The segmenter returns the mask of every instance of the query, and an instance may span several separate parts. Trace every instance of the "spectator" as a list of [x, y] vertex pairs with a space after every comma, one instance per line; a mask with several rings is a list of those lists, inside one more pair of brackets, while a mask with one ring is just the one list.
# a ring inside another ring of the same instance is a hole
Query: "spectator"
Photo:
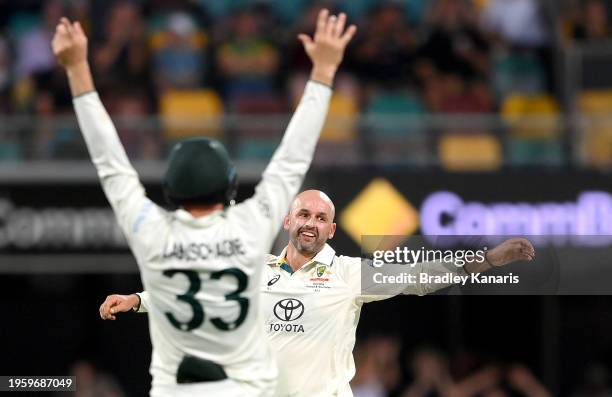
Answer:
[[106, 23], [106, 36], [104, 42], [94, 50], [94, 64], [97, 84], [100, 91], [111, 90], [115, 87], [130, 85], [142, 87], [149, 83], [149, 76], [148, 69], [149, 63], [144, 26], [139, 10], [133, 2], [121, 1], [114, 4], [109, 13]]
[[506, 379], [510, 387], [528, 397], [552, 397], [545, 387], [541, 384], [529, 369], [523, 365], [514, 365], [507, 370], [506, 375]]
[[263, 17], [252, 8], [245, 8], [232, 18], [230, 36], [221, 42], [216, 55], [219, 75], [224, 79], [224, 93], [230, 102], [241, 96], [267, 96], [275, 94], [275, 80], [279, 67], [279, 51], [276, 45], [266, 38], [263, 33]]
[[446, 113], [490, 113], [493, 109], [493, 101], [488, 87], [485, 82], [481, 80], [465, 81], [456, 75], [447, 75], [445, 78], [445, 87], [444, 96], [440, 104], [440, 111]]
[[8, 112], [8, 100], [7, 96], [11, 81], [11, 71], [10, 56], [7, 41], [0, 35], [0, 113], [4, 113]]
[[194, 20], [190, 15], [184, 12], [174, 12], [167, 17], [162, 30], [154, 33], [151, 41], [152, 45], [154, 66], [154, 77], [158, 91], [164, 91], [168, 89], [193, 89], [202, 86], [206, 76], [206, 49], [209, 40], [203, 31], [199, 29]]
[[161, 157], [161, 148], [160, 139], [149, 120], [146, 116], [150, 113], [151, 105], [148, 103], [146, 94], [143, 91], [135, 89], [125, 89], [111, 94], [107, 102], [109, 105], [109, 111], [114, 114], [117, 120], [117, 128], [119, 136], [128, 156], [132, 158], [143, 160], [153, 160]]
[[366, 341], [358, 343], [354, 350], [354, 356], [356, 367], [356, 372], [354, 377], [351, 382], [351, 387], [354, 397], [386, 397], [386, 393], [380, 375], [380, 370], [378, 366], [374, 355], [372, 351], [371, 344]]
[[43, 14], [42, 23], [35, 27], [27, 30], [17, 37], [16, 50], [17, 59], [15, 65], [15, 73], [17, 79], [24, 79], [36, 73], [42, 73], [50, 71], [55, 67], [56, 63], [51, 50], [50, 42], [58, 20], [65, 13], [62, 4], [59, 0], [51, 0], [44, 3], [42, 14]]
[[124, 397], [125, 395], [118, 383], [112, 376], [98, 371], [94, 368], [92, 364], [86, 361], [80, 361], [75, 363], [72, 369], [72, 374], [77, 378], [77, 386], [76, 391], [73, 395], [76, 397]]
[[433, 395], [442, 396], [448, 396], [451, 390], [452, 382], [450, 375], [446, 358], [440, 353], [432, 349], [420, 349], [414, 356], [410, 365], [413, 377], [412, 384], [402, 393], [401, 397], [421, 397]]
[[455, 73], [465, 78], [471, 78], [475, 76], [486, 76], [488, 72], [488, 55], [489, 45], [485, 38], [479, 31], [473, 18], [475, 11], [462, 0], [437, 0], [427, 18], [430, 25], [430, 31], [424, 43], [419, 52], [421, 57], [433, 64], [437, 71], [443, 74]]
[[400, 348], [399, 341], [396, 337], [388, 336], [375, 336], [369, 338], [360, 344], [356, 354], [356, 360], [360, 364], [351, 385], [356, 397], [383, 397], [388, 395], [398, 387], [401, 379], [401, 374], [399, 364], [399, 356]]
[[395, 86], [407, 83], [410, 77], [409, 68], [417, 48], [416, 36], [408, 27], [404, 17], [405, 13], [400, 5], [391, 2], [387, 2], [374, 9], [362, 28], [367, 34], [363, 35], [361, 41], [357, 42], [353, 52], [357, 70], [361, 80], [370, 83], [374, 82], [389, 86]]
[[573, 394], [573, 397], [612, 397], [612, 389], [610, 386], [610, 373], [608, 369], [600, 363], [592, 363], [587, 366], [583, 377], [583, 381], [580, 389]]
[[578, 24], [574, 28], [573, 37], [578, 40], [591, 42], [610, 39], [611, 33], [608, 24], [608, 11], [603, 1], [599, 0], [588, 0], [581, 11], [581, 17]]
[[[305, 11], [301, 13], [291, 31], [286, 38], [286, 56], [282, 60], [285, 66], [287, 72], [293, 75], [297, 73], [302, 74], [309, 74], [311, 67], [311, 62], [304, 50], [301, 42], [297, 38], [298, 33], [314, 31], [316, 27], [316, 21], [320, 9], [326, 7], [331, 9], [331, 5], [315, 1]], [[347, 59], [344, 59], [342, 70], [347, 71]], [[350, 51], [346, 51], [345, 58], [350, 58]]]
[[54, 122], [55, 104], [51, 93], [43, 91], [37, 94], [35, 100], [36, 124], [30, 156], [36, 159], [51, 159], [55, 153], [56, 126]]
[[482, 23], [484, 28], [514, 46], [528, 48], [538, 48], [548, 44], [550, 40], [548, 28], [546, 26], [540, 5], [537, 0], [490, 0], [489, 4], [485, 7], [482, 17]]

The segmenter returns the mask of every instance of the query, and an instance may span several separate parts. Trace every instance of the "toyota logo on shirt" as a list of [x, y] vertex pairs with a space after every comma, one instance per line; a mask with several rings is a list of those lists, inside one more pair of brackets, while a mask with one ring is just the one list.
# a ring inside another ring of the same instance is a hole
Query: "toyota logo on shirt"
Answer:
[[294, 321], [298, 319], [303, 315], [304, 311], [304, 306], [302, 302], [296, 299], [289, 298], [287, 299], [283, 299], [276, 303], [273, 309], [274, 314], [279, 320], [287, 322], [290, 321]]

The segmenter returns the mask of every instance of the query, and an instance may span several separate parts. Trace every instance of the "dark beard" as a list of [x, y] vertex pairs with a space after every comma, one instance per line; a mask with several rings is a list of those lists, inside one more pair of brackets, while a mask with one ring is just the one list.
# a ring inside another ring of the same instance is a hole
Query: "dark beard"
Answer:
[[318, 240], [313, 241], [311, 248], [309, 246], [308, 248], [301, 244], [300, 240], [299, 239], [299, 232], [294, 236], [292, 236], [290, 240], [295, 248], [297, 249], [299, 253], [305, 256], [309, 256], [316, 253], [317, 251]]

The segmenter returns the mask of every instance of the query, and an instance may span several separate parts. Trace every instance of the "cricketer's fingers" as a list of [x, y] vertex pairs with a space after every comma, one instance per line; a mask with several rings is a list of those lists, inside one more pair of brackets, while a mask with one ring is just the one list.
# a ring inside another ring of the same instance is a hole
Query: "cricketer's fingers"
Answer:
[[334, 27], [333, 34], [334, 38], [339, 38], [342, 34], [343, 33], [347, 17], [345, 13], [340, 13]]
[[315, 33], [315, 39], [320, 36], [323, 35], [326, 30], [326, 28], [329, 12], [327, 9], [322, 9], [319, 13], [317, 20], [317, 25]]

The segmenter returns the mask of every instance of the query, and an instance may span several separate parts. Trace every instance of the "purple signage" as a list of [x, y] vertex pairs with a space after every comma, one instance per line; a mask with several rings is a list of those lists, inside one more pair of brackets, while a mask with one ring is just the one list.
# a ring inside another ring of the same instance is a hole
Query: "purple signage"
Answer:
[[580, 193], [576, 202], [552, 202], [532, 203], [520, 202], [516, 203], [504, 202], [493, 203], [465, 202], [455, 193], [447, 191], [440, 191], [431, 194], [425, 199], [421, 207], [421, 228], [423, 235], [430, 236], [452, 235], [461, 236], [534, 236], [530, 239], [538, 245], [552, 243], [563, 246], [567, 244], [597, 246], [612, 244], [612, 194], [601, 191], [588, 191]]

